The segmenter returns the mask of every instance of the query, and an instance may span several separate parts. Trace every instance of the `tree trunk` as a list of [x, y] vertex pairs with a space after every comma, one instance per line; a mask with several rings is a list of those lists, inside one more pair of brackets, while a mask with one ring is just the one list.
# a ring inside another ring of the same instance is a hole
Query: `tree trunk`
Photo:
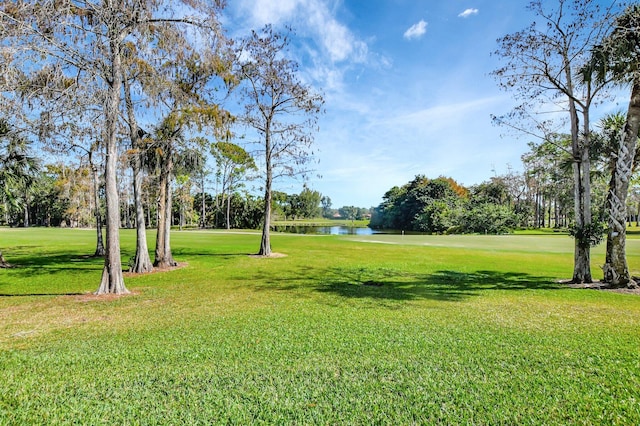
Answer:
[[164, 241], [165, 234], [163, 231], [165, 226], [164, 223], [166, 219], [165, 211], [166, 203], [165, 199], [166, 197], [166, 186], [165, 181], [166, 177], [161, 173], [159, 177], [157, 209], [157, 226], [156, 241], [154, 266], [157, 266], [162, 257], [165, 242]]
[[272, 252], [271, 250], [270, 237], [271, 208], [271, 189], [265, 189], [265, 193], [264, 220], [261, 241], [260, 250], [258, 254], [262, 256], [270, 256]]
[[25, 195], [25, 199], [24, 210], [23, 209], [24, 215], [24, 227], [27, 228], [30, 226], [29, 219], [29, 208], [28, 197], [29, 196]]
[[265, 140], [265, 164], [266, 170], [265, 188], [264, 205], [264, 221], [263, 225], [260, 249], [258, 255], [265, 256], [270, 256], [272, 252], [271, 250], [270, 235], [271, 210], [272, 194], [272, 180], [273, 178], [272, 173], [270, 133], [270, 129], [268, 125]]
[[130, 213], [129, 208], [129, 204], [128, 191], [124, 194], [126, 195], [126, 199], [124, 203], [125, 222], [125, 226], [127, 229], [131, 229], [132, 227]]
[[142, 148], [140, 143], [141, 133], [138, 127], [134, 109], [128, 80], [124, 78], [124, 88], [125, 102], [128, 116], [132, 153], [132, 159], [131, 164], [133, 175], [133, 184], [134, 204], [136, 216], [136, 250], [133, 263], [130, 267], [130, 272], [137, 273], [143, 273], [150, 272], [154, 269], [149, 255], [146, 234], [145, 214], [142, 199], [142, 175], [141, 152]]
[[[582, 161], [574, 161], [573, 167], [574, 169], [574, 184], [575, 224], [577, 228], [581, 228], [590, 225], [590, 219], [587, 223], [587, 217], [585, 213], [584, 199], [585, 199], [584, 190], [585, 192], [583, 174], [587, 172], [582, 170], [583, 165]], [[574, 248], [574, 270], [572, 283], [591, 283], [592, 279], [590, 269], [590, 247], [576, 238]]]
[[94, 202], [95, 208], [96, 230], [96, 249], [93, 257], [100, 257], [105, 255], [105, 249], [103, 240], [102, 229], [102, 220], [100, 212], [99, 187], [98, 178], [98, 168], [93, 163], [91, 159], [93, 153], [89, 152], [90, 162], [90, 166], [92, 170], [92, 177], [94, 189]]
[[629, 184], [633, 170], [633, 164], [640, 125], [640, 81], [634, 81], [625, 126], [619, 137], [617, 156], [607, 199], [609, 208], [607, 246], [606, 259], [603, 267], [604, 281], [613, 287], [637, 286], [630, 275], [626, 258], [626, 201]]
[[231, 194], [229, 194], [227, 198], [226, 209], [226, 229], [229, 230], [230, 230], [230, 219], [231, 199]]
[[206, 213], [205, 184], [205, 180], [204, 171], [202, 175], [201, 186], [202, 193], [201, 208], [201, 228], [204, 229], [206, 228]]
[[535, 201], [534, 222], [534, 228], [539, 228], [539, 219], [540, 199], [539, 190], [540, 189], [536, 188], [535, 197]]
[[0, 251], [0, 268], [10, 268], [11, 266], [5, 259], [3, 256], [2, 251]]
[[173, 171], [173, 166], [172, 159], [169, 158], [169, 165], [167, 173], [168, 177], [166, 181], [166, 191], [165, 202], [166, 200], [165, 213], [166, 216], [164, 226], [164, 231], [165, 235], [164, 240], [164, 247], [163, 262], [169, 266], [176, 266], [177, 264], [172, 255], [170, 243], [170, 233], [172, 222], [172, 202], [171, 179]]
[[[580, 229], [591, 226], [590, 164], [589, 153], [586, 138], [583, 142], [582, 147], [579, 140], [578, 119], [574, 101], [570, 100], [570, 109], [572, 133], [572, 151], [574, 158], [573, 168], [574, 174], [574, 194], [575, 226]], [[572, 283], [591, 283], [592, 279], [590, 267], [590, 246], [576, 238], [574, 249], [574, 269]], [[588, 117], [585, 117], [585, 125], [588, 125]], [[588, 138], [587, 133], [583, 137]]]
[[116, 180], [118, 155], [117, 148], [117, 129], [122, 79], [121, 56], [120, 48], [121, 41], [117, 39], [117, 35], [111, 34], [112, 39], [110, 43], [111, 53], [111, 79], [109, 83], [107, 101], [105, 105], [105, 119], [106, 153], [105, 176], [106, 208], [106, 249], [105, 262], [101, 282], [96, 294], [104, 294], [111, 293], [118, 294], [129, 293], [125, 286], [122, 271], [119, 235], [120, 216], [119, 207], [117, 179]]
[[147, 215], [147, 223], [149, 227], [153, 226], [151, 216], [151, 212], [150, 195], [148, 191], [145, 191], [146, 198], [145, 196], [145, 198], [147, 202], [146, 203], [148, 207], [146, 211]]
[[146, 229], [145, 214], [141, 196], [142, 188], [142, 179], [141, 164], [139, 153], [135, 152], [132, 164], [133, 172], [133, 182], [134, 200], [136, 212], [136, 251], [133, 264], [130, 269], [130, 272], [137, 273], [143, 273], [153, 271], [153, 266], [149, 254], [146, 233]]
[[163, 166], [160, 175], [160, 198], [158, 207], [159, 211], [154, 266], [157, 267], [169, 267], [176, 266], [177, 262], [173, 259], [170, 246], [171, 210], [172, 205], [171, 192], [171, 175], [173, 171], [172, 153], [169, 147], [166, 148], [162, 162]]

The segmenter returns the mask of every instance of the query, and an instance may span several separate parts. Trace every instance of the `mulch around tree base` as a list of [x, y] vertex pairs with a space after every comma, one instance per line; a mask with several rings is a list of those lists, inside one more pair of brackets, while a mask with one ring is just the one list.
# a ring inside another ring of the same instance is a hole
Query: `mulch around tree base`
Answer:
[[286, 254], [278, 253], [271, 253], [271, 254], [267, 256], [263, 255], [253, 254], [249, 255], [250, 258], [280, 258], [287, 257], [287, 255]]
[[168, 267], [153, 267], [153, 271], [142, 273], [123, 272], [123, 277], [133, 277], [137, 276], [157, 273], [166, 272], [183, 268], [188, 266], [188, 262], [178, 262], [177, 265]]
[[[608, 284], [597, 280], [592, 283], [572, 283], [569, 281], [560, 281], [560, 283], [566, 284], [569, 288], [584, 289], [588, 289], [627, 294], [631, 294], [640, 295], [640, 287], [632, 288], [612, 288]], [[634, 277], [635, 282], [640, 282], [639, 278]]]
[[[93, 293], [89, 293], [78, 295], [70, 295], [70, 297], [74, 297], [78, 302], [101, 301], [105, 301], [114, 300], [123, 297], [140, 295], [140, 291], [131, 291], [130, 289], [129, 293], [117, 294], [107, 294], [97, 295]], [[188, 266], [188, 262], [179, 262], [176, 266], [166, 267], [154, 267], [152, 271], [140, 274], [128, 272], [122, 272], [125, 278], [129, 277], [166, 272], [183, 268]]]

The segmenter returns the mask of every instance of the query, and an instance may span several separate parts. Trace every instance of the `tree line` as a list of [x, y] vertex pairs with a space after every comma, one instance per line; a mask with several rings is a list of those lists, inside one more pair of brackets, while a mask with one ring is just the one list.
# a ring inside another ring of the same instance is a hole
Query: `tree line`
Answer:
[[[419, 174], [411, 181], [399, 187], [394, 187], [385, 193], [382, 203], [374, 209], [370, 226], [375, 229], [389, 229], [441, 234], [462, 234], [466, 233], [497, 234], [510, 233], [517, 229], [551, 228], [560, 231], [574, 232], [572, 219], [575, 215], [573, 200], [572, 158], [568, 152], [570, 145], [570, 135], [556, 135], [552, 140], [529, 144], [529, 151], [522, 155], [522, 172], [509, 171], [502, 175], [497, 175], [482, 183], [465, 188], [450, 177], [431, 178]], [[600, 120], [592, 134], [593, 142], [591, 153], [592, 172], [591, 177], [593, 205], [593, 221], [601, 231], [591, 236], [591, 244], [599, 243], [607, 232], [606, 224], [610, 206], [608, 199], [615, 159], [613, 149], [625, 119], [623, 113], [614, 113]], [[638, 222], [640, 210], [640, 177], [636, 172], [632, 177], [626, 204], [625, 220], [629, 223]]]
[[[102, 225], [105, 210], [103, 185], [101, 177], [93, 174], [93, 169], [86, 164], [74, 166], [62, 163], [42, 164], [43, 160], [30, 152], [26, 144], [23, 151], [12, 150], [10, 156], [25, 156], [29, 165], [15, 181], [6, 181], [5, 192], [0, 199], [0, 225], [16, 227], [45, 226], [84, 228]], [[208, 183], [216, 186], [217, 192], [211, 193], [202, 185], [201, 174], [197, 172], [177, 175], [171, 188], [173, 200], [170, 221], [171, 226], [181, 229], [185, 227], [239, 229], [259, 229], [262, 225], [264, 206], [264, 199], [251, 193], [240, 180], [231, 187], [224, 183], [228, 179], [217, 173], [214, 181]], [[364, 219], [369, 209], [346, 206], [336, 209], [331, 208], [331, 199], [305, 185], [300, 193], [291, 194], [273, 190], [272, 214], [276, 220], [292, 220], [326, 218]], [[135, 204], [132, 192], [132, 176], [126, 165], [126, 161], [121, 161], [119, 173], [120, 228], [135, 228]], [[156, 228], [158, 224], [159, 177], [151, 173], [145, 173], [142, 180], [141, 191], [147, 228]], [[5, 149], [9, 148], [3, 139], [0, 134], [0, 148]], [[4, 161], [4, 155], [0, 161], [8, 166], [2, 170], [16, 169]]]

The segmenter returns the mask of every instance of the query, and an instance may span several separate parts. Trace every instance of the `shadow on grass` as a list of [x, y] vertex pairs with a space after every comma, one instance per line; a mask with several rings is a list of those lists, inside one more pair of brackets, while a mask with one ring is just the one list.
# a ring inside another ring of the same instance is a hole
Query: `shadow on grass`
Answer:
[[59, 293], [51, 292], [49, 293], [0, 293], [0, 298], [11, 297], [28, 297], [49, 296], [75, 296], [86, 295], [86, 292], [63, 292]]
[[181, 249], [175, 250], [172, 249], [172, 253], [174, 257], [194, 257], [215, 258], [230, 259], [240, 257], [245, 257], [255, 253], [243, 252], [237, 253], [219, 253], [215, 252], [207, 253]]
[[438, 271], [427, 274], [418, 274], [382, 268], [332, 268], [324, 271], [304, 269], [298, 277], [260, 277], [266, 284], [256, 287], [259, 290], [275, 289], [288, 291], [310, 286], [314, 291], [336, 295], [347, 298], [362, 299], [366, 298], [393, 301], [408, 301], [425, 299], [443, 301], [460, 301], [477, 295], [486, 290], [503, 290], [512, 291], [532, 289], [557, 289], [562, 287], [548, 278], [515, 272], [479, 271], [465, 273], [449, 270]]
[[14, 266], [10, 269], [18, 275], [24, 275], [28, 276], [33, 275], [49, 274], [59, 272], [85, 270], [88, 272], [92, 272], [104, 266], [104, 257], [96, 257], [92, 255], [64, 254], [58, 254], [50, 255], [45, 254], [37, 256], [18, 256], [12, 257], [10, 263]]

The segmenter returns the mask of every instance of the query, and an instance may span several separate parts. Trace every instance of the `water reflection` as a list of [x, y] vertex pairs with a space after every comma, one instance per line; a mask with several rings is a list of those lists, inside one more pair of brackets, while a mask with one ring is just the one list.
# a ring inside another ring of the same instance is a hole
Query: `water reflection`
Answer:
[[292, 226], [289, 225], [285, 226], [274, 226], [273, 230], [277, 232], [285, 232], [299, 234], [311, 234], [334, 235], [371, 235], [378, 232], [369, 228], [358, 227], [340, 226]]

